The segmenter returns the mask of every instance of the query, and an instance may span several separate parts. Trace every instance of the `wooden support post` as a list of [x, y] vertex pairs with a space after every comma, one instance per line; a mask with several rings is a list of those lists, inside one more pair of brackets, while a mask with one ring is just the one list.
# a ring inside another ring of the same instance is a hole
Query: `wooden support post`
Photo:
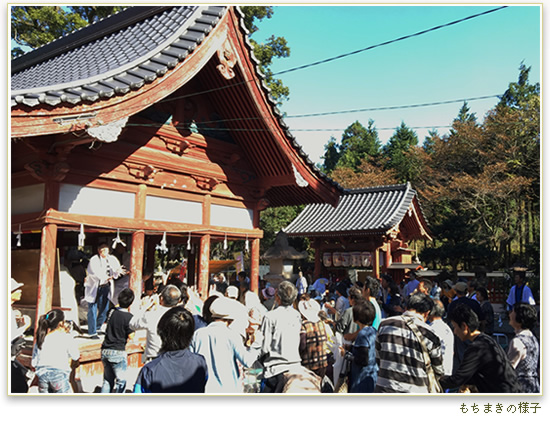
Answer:
[[[139, 308], [142, 291], [143, 270], [145, 247], [145, 233], [142, 231], [137, 231], [132, 234], [132, 242], [130, 268], [130, 274], [129, 287], [134, 292], [135, 298], [130, 310], [135, 310]], [[145, 219], [147, 188], [146, 184], [139, 184], [135, 199], [135, 204], [134, 219]]]
[[260, 250], [260, 238], [256, 238], [252, 240], [251, 255], [251, 263], [250, 286], [250, 290], [258, 294], [259, 286], [259, 272]]
[[380, 260], [379, 253], [380, 249], [375, 247], [374, 251], [373, 262], [373, 271], [374, 275], [373, 276], [378, 279], [380, 276]]
[[315, 241], [314, 245], [315, 249], [314, 275], [314, 281], [321, 277], [322, 267], [322, 254], [321, 245], [320, 241]]
[[132, 233], [131, 263], [130, 261], [130, 275], [129, 286], [135, 294], [135, 298], [131, 310], [134, 310], [138, 308], [141, 302], [143, 270], [145, 239], [145, 233], [142, 231], [137, 231]]
[[[57, 225], [53, 224], [46, 224], [42, 229], [40, 257], [38, 273], [38, 290], [36, 308], [35, 324], [38, 324], [39, 317], [51, 310], [52, 304], [56, 262]], [[35, 338], [36, 334], [37, 326], [35, 326]]]
[[387, 273], [388, 269], [389, 265], [390, 266], [392, 258], [391, 251], [391, 241], [386, 243], [386, 251], [385, 260], [383, 268], [384, 273]]
[[200, 245], [199, 268], [199, 272], [198, 291], [202, 298], [202, 299], [206, 299], [208, 295], [209, 287], [209, 277], [210, 279], [209, 271], [210, 249], [210, 244], [211, 236], [208, 234], [204, 234], [206, 235], [201, 236]]

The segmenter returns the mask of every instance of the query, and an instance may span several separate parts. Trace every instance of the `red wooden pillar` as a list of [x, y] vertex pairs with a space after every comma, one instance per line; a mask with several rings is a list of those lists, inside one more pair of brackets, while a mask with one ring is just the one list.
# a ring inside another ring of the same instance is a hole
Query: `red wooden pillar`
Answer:
[[390, 267], [392, 257], [391, 254], [391, 241], [390, 241], [386, 243], [386, 249], [385, 260], [383, 268], [384, 273], [387, 273], [388, 269], [389, 265]]
[[130, 263], [130, 274], [129, 287], [134, 292], [135, 296], [134, 302], [132, 306], [132, 310], [139, 306], [142, 292], [142, 280], [143, 276], [142, 272], [144, 259], [145, 233], [142, 231], [137, 231], [132, 234], [131, 262]]
[[250, 285], [250, 290], [258, 294], [259, 286], [259, 272], [260, 250], [260, 239], [256, 238], [252, 240], [251, 255], [251, 262]]
[[199, 272], [198, 291], [204, 300], [208, 296], [209, 282], [209, 271], [210, 249], [210, 242], [211, 238], [210, 234], [206, 234], [201, 236], [200, 245], [199, 268]]
[[[40, 317], [52, 309], [53, 289], [55, 274], [56, 259], [57, 225], [53, 224], [46, 224], [42, 229], [40, 259], [38, 273], [38, 292], [37, 296], [35, 324], [37, 325]], [[35, 325], [35, 336], [38, 327]]]
[[373, 262], [373, 271], [374, 275], [373, 276], [378, 279], [380, 276], [380, 258], [379, 253], [380, 249], [375, 247], [374, 251]]
[[[129, 286], [135, 294], [135, 298], [131, 309], [133, 310], [139, 307], [142, 290], [143, 268], [145, 248], [145, 233], [142, 231], [137, 231], [132, 234], [132, 243], [130, 259], [130, 275]], [[134, 219], [144, 219], [145, 215], [147, 188], [145, 184], [139, 184], [135, 199], [135, 204]]]
[[315, 249], [315, 253], [314, 274], [314, 281], [321, 277], [322, 267], [322, 256], [321, 245], [320, 241], [315, 241], [314, 245]]

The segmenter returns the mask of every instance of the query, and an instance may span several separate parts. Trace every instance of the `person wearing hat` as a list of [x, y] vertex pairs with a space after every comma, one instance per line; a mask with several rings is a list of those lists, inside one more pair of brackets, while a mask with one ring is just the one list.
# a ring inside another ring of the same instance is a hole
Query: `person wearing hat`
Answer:
[[194, 352], [201, 355], [205, 358], [208, 369], [208, 377], [205, 393], [243, 393], [244, 386], [238, 363], [245, 367], [249, 367], [258, 359], [260, 349], [246, 348], [240, 334], [230, 328], [232, 322], [240, 318], [242, 306], [238, 301], [227, 297], [217, 297], [210, 306], [210, 313], [212, 321], [209, 325], [196, 331], [193, 337], [191, 347]]
[[301, 323], [301, 314], [292, 306], [297, 296], [297, 289], [290, 281], [284, 281], [279, 284], [275, 297], [278, 307], [268, 312], [264, 315], [260, 329], [263, 339], [260, 358], [264, 366], [264, 376], [265, 382], [263, 392], [276, 392], [279, 385], [283, 383], [285, 373], [301, 366], [301, 357], [299, 351]]
[[302, 322], [300, 334], [300, 345], [299, 349], [303, 366], [309, 369], [322, 378], [325, 376], [328, 363], [327, 346], [327, 337], [325, 327], [319, 315], [320, 311], [320, 306], [318, 302], [312, 299], [298, 301], [298, 309], [302, 316]]
[[13, 304], [20, 301], [22, 293], [21, 288], [24, 284], [16, 281], [15, 279], [11, 278], [11, 304], [12, 308], [11, 313], [11, 341], [12, 341], [23, 335], [28, 328], [30, 327], [31, 323], [30, 317], [26, 315], [22, 315], [20, 311], [13, 308]]
[[114, 292], [114, 279], [126, 274], [127, 270], [121, 266], [118, 260], [115, 256], [110, 254], [109, 246], [105, 243], [101, 243], [96, 250], [99, 252], [90, 259], [87, 269], [87, 276], [84, 283], [85, 293], [84, 299], [88, 304], [87, 324], [88, 328], [88, 335], [93, 339], [99, 339], [97, 330], [102, 327], [106, 320], [109, 309], [109, 302]]
[[262, 301], [261, 299], [263, 305], [266, 309], [268, 311], [273, 310], [277, 306], [275, 298], [276, 291], [274, 287], [270, 286], [268, 286], [261, 290], [262, 297]]
[[509, 295], [506, 302], [508, 311], [512, 311], [514, 307], [517, 303], [523, 303], [531, 305], [535, 305], [536, 303], [533, 295], [531, 289], [527, 286], [525, 282], [526, 272], [516, 270], [514, 273], [514, 285], [510, 290]]

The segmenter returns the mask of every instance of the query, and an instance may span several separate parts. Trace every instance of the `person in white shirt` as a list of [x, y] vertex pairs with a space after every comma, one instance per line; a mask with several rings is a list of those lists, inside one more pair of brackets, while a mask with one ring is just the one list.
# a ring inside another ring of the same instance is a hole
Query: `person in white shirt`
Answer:
[[434, 300], [434, 306], [430, 314], [428, 321], [429, 324], [435, 333], [440, 339], [441, 343], [441, 350], [443, 362], [444, 375], [451, 375], [453, 368], [454, 342], [454, 334], [450, 327], [443, 321], [442, 317], [444, 316], [445, 312], [444, 306], [440, 300]]
[[84, 283], [85, 291], [85, 300], [88, 304], [88, 312], [87, 316], [88, 326], [88, 335], [93, 339], [99, 339], [97, 332], [106, 321], [109, 305], [110, 298], [114, 292], [114, 279], [126, 274], [127, 270], [122, 267], [116, 257], [110, 254], [109, 246], [105, 243], [101, 243], [98, 248], [98, 254], [93, 256], [89, 262], [87, 270], [87, 276]]
[[152, 295], [146, 298], [140, 310], [134, 314], [129, 325], [132, 330], [146, 330], [146, 344], [143, 355], [143, 362], [145, 363], [157, 357], [162, 344], [162, 342], [157, 330], [158, 323], [163, 314], [180, 303], [181, 299], [181, 293], [177, 286], [168, 284], [161, 292], [160, 295]]

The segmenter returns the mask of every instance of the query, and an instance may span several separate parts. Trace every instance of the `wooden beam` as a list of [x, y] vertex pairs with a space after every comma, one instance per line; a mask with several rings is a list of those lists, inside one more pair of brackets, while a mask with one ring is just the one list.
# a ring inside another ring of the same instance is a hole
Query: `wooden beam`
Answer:
[[195, 224], [145, 220], [115, 217], [107, 217], [91, 215], [71, 214], [51, 209], [53, 210], [48, 210], [44, 218], [44, 223], [55, 223], [61, 225], [70, 225], [74, 226], [82, 224], [93, 227], [107, 229], [133, 230], [137, 231], [142, 230], [146, 233], [151, 233], [162, 234], [162, 232], [175, 233], [198, 232], [215, 236], [227, 235], [236, 238], [244, 238], [248, 235], [249, 238], [263, 238], [263, 231], [259, 229], [244, 229], [219, 226], [206, 226]]

